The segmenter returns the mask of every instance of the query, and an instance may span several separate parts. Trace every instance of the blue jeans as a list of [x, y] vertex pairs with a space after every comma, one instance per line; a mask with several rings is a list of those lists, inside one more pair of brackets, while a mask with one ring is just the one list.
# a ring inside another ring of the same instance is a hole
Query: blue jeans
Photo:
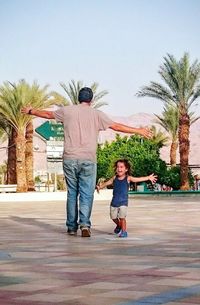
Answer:
[[66, 225], [69, 230], [77, 231], [78, 225], [90, 227], [91, 223], [90, 219], [93, 203], [94, 194], [96, 183], [96, 163], [86, 160], [72, 160], [68, 159], [63, 161], [63, 167], [67, 188], [67, 201], [66, 208], [67, 216]]

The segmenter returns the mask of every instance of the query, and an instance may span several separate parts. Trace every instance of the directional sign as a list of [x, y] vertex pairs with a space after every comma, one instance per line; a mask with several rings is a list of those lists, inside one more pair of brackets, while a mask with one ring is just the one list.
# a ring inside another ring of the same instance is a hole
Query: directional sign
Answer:
[[57, 123], [49, 121], [47, 121], [35, 129], [36, 133], [37, 133], [43, 138], [46, 140], [54, 140], [63, 141], [64, 139], [64, 132], [62, 123]]
[[47, 159], [47, 169], [48, 173], [52, 173], [63, 174], [63, 163], [59, 161], [56, 160], [58, 159], [53, 159], [55, 160], [51, 159], [51, 160]]
[[63, 153], [63, 141], [59, 141], [55, 140], [57, 141], [53, 140], [55, 141], [49, 141], [45, 142], [47, 143], [46, 149], [47, 157], [48, 159], [52, 159], [52, 160], [54, 159], [62, 161]]
[[63, 141], [57, 141], [53, 140], [55, 141], [48, 141], [46, 142], [47, 144], [46, 150], [47, 154], [47, 167], [48, 173], [53, 173], [62, 174], [63, 172]]

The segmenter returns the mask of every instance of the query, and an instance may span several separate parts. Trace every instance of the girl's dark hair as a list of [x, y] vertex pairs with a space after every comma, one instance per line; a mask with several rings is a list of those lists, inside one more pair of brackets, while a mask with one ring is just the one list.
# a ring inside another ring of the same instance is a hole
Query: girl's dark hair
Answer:
[[116, 173], [117, 165], [119, 162], [124, 164], [124, 165], [127, 170], [127, 175], [131, 175], [131, 166], [128, 160], [126, 159], [117, 159], [119, 160], [115, 161], [114, 165], [114, 169]]

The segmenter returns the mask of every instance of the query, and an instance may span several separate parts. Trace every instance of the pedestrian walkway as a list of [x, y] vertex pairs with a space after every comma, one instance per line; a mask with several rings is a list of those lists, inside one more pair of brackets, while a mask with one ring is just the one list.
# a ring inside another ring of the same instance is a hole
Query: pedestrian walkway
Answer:
[[158, 198], [144, 198], [130, 198], [127, 221], [128, 225], [128, 238], [120, 239], [113, 234], [114, 225], [109, 218], [109, 200], [95, 201], [92, 219], [93, 225], [91, 238], [81, 238], [80, 232], [77, 237], [67, 235], [65, 227], [65, 201], [5, 202], [0, 202], [0, 305], [146, 305], [166, 304], [171, 305], [200, 305], [200, 203], [198, 197]]

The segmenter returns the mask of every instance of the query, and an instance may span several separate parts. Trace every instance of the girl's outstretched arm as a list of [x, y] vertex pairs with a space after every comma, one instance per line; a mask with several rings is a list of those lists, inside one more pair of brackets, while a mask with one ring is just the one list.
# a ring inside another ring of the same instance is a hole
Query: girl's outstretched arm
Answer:
[[97, 192], [99, 192], [99, 190], [104, 188], [108, 186], [113, 184], [114, 177], [112, 177], [112, 178], [105, 182], [101, 183], [96, 186]]
[[142, 177], [138, 177], [128, 176], [129, 183], [130, 182], [139, 182], [152, 181], [150, 182], [155, 183], [157, 180], [157, 175], [154, 175], [154, 173], [150, 174], [152, 175]]

